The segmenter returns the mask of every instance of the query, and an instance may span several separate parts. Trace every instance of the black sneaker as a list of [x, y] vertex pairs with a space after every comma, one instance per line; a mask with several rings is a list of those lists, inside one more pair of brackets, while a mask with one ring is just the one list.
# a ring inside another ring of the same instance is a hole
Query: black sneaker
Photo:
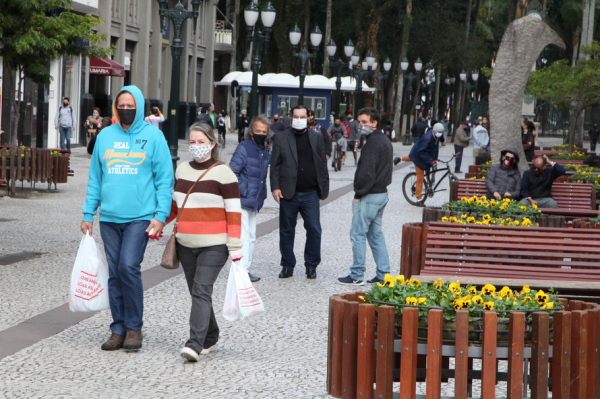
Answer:
[[382, 283], [384, 281], [378, 278], [379, 277], [374, 277], [374, 278], [367, 281], [367, 283], [372, 284]]
[[338, 278], [338, 283], [344, 285], [362, 286], [365, 285], [364, 281], [362, 280], [355, 280], [349, 275], [347, 276]]

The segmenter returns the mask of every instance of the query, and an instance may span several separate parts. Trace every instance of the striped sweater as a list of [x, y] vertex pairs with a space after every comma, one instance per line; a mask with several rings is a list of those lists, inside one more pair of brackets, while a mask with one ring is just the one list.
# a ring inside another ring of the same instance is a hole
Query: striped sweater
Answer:
[[[239, 188], [236, 176], [227, 165], [223, 164], [212, 168], [195, 186], [190, 194], [183, 210], [178, 224], [176, 238], [179, 244], [191, 248], [198, 248], [226, 244], [232, 257], [241, 256], [242, 243], [240, 239], [241, 229], [241, 209]], [[216, 162], [212, 159], [202, 163], [192, 162], [179, 165], [176, 172], [177, 181], [174, 189], [171, 213], [167, 220], [167, 224], [176, 218], [188, 191], [202, 173]]]

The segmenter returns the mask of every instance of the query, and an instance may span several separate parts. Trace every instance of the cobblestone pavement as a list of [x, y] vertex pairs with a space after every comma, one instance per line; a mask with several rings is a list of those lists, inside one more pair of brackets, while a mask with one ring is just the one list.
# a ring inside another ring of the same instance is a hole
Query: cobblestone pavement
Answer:
[[[267, 306], [264, 314], [239, 322], [226, 322], [221, 315], [229, 266], [225, 266], [215, 286], [213, 298], [221, 333], [218, 348], [195, 364], [189, 364], [178, 356], [188, 336], [188, 319], [191, 303], [182, 274], [175, 276], [147, 290], [145, 294], [144, 347], [138, 352], [102, 352], [99, 345], [109, 336], [110, 312], [102, 311], [81, 322], [12, 355], [0, 360], [0, 398], [122, 398], [186, 397], [193, 395], [203, 398], [325, 398], [328, 296], [350, 290], [336, 283], [336, 278], [347, 274], [352, 255], [349, 237], [352, 195], [351, 191], [321, 208], [321, 219], [323, 228], [322, 257], [317, 280], [306, 280], [301, 262], [305, 238], [302, 222], [298, 224], [295, 252], [300, 264], [293, 278], [281, 280], [277, 277], [279, 270], [278, 230], [257, 239], [252, 271], [263, 279], [254, 285]], [[13, 221], [1, 221], [0, 255], [27, 251], [42, 253], [41, 257], [0, 267], [0, 331], [67, 302], [70, 273], [81, 238], [79, 227], [85, 194], [89, 161], [83, 147], [73, 150], [71, 165], [76, 175], [56, 191], [36, 190], [26, 199], [0, 198], [0, 218]], [[401, 190], [402, 178], [411, 169], [407, 167], [394, 173], [389, 202], [384, 214], [383, 229], [386, 237], [393, 273], [399, 272], [401, 233], [402, 223], [421, 221], [421, 209], [407, 205]], [[347, 165], [337, 174], [329, 165], [332, 191], [352, 184], [355, 168], [349, 156]], [[150, 241], [142, 269], [157, 266], [165, 244]], [[277, 218], [278, 206], [269, 195], [258, 222]], [[236, 146], [234, 135], [228, 135], [229, 143], [224, 152], [227, 161]], [[375, 274], [374, 262], [368, 250], [367, 279]], [[410, 147], [394, 144], [395, 156], [406, 155]], [[428, 205], [440, 205], [447, 200], [447, 194], [428, 200]], [[444, 160], [451, 156], [452, 146], [441, 147], [440, 155]], [[184, 141], [180, 143], [180, 153], [184, 161], [189, 160]], [[469, 149], [463, 161], [466, 166], [473, 160]], [[94, 237], [100, 242], [99, 232], [95, 223]]]

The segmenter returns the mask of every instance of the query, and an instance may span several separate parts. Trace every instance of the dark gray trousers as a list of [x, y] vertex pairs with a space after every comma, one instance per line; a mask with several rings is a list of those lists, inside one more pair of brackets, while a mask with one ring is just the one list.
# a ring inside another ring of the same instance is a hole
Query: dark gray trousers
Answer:
[[183, 268], [192, 300], [192, 304], [189, 323], [190, 327], [190, 337], [185, 345], [198, 353], [204, 348], [208, 348], [217, 343], [219, 336], [219, 331], [212, 304], [213, 285], [228, 258], [228, 250], [226, 245], [222, 245], [199, 248], [188, 248], [177, 243], [177, 254]]

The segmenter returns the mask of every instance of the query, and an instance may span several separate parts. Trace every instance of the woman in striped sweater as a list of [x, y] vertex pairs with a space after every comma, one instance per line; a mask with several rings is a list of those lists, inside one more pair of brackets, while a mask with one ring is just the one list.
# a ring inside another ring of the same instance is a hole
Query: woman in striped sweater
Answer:
[[[211, 127], [204, 123], [196, 123], [189, 128], [189, 150], [195, 161], [181, 164], [177, 168], [172, 210], [167, 223], [175, 219], [180, 211], [176, 237], [178, 257], [182, 265], [192, 299], [192, 305], [190, 317], [190, 337], [180, 355], [190, 361], [197, 361], [200, 354], [208, 354], [218, 341], [219, 331], [212, 304], [213, 285], [229, 256], [234, 261], [238, 261], [242, 258], [241, 225], [241, 209], [239, 188], [236, 176], [226, 164], [219, 163], [219, 145]], [[190, 188], [192, 188], [184, 207], [183, 203]], [[210, 169], [199, 182], [195, 183], [201, 175]]]

